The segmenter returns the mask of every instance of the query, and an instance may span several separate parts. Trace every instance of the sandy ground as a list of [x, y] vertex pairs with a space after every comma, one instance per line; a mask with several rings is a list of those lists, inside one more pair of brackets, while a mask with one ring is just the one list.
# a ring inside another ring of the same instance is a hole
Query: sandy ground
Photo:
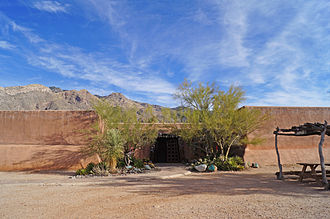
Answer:
[[112, 177], [76, 179], [69, 179], [65, 173], [43, 173], [35, 174], [18, 172], [12, 173], [0, 172], [0, 218], [265, 218], [330, 218], [330, 192], [324, 190], [311, 181], [299, 183], [295, 177], [280, 181], [275, 179], [276, 167], [265, 167], [257, 169], [251, 169], [241, 172], [194, 173], [184, 176], [164, 179], [164, 175], [182, 173], [187, 170], [172, 167], [149, 174]]

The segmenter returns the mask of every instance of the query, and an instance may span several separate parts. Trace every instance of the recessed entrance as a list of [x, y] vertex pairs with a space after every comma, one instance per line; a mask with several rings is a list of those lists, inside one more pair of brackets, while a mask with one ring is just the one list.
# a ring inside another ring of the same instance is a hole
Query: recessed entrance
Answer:
[[165, 134], [160, 134], [156, 142], [153, 153], [153, 159], [152, 157], [153, 162], [158, 163], [175, 163], [180, 162], [180, 157], [179, 144], [178, 137], [173, 135]]

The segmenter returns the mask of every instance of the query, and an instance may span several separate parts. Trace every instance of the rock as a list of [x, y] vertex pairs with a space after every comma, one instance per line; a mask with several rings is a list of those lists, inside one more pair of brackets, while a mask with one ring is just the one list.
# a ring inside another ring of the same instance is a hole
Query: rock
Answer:
[[147, 170], [151, 170], [151, 167], [148, 165], [144, 165], [144, 168]]
[[217, 171], [217, 166], [216, 166], [213, 164], [212, 164], [208, 166], [208, 171], [213, 172]]
[[206, 164], [202, 164], [194, 167], [197, 171], [201, 172], [205, 172], [207, 168], [207, 165]]
[[259, 168], [259, 164], [257, 163], [252, 163], [252, 166], [250, 167], [255, 168]]
[[54, 86], [50, 86], [52, 87], [48, 87], [55, 93], [58, 93], [64, 91], [62, 89]]

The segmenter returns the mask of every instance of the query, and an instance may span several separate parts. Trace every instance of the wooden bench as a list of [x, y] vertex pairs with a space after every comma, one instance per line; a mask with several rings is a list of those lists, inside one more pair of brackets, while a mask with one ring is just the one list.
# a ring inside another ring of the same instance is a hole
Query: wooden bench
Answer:
[[[300, 176], [302, 171], [284, 171], [283, 170], [282, 175], [293, 175]], [[330, 170], [326, 170], [327, 177], [330, 177]], [[323, 172], [320, 170], [316, 170], [316, 174], [317, 173], [319, 174]], [[276, 176], [279, 175], [279, 172], [276, 172], [275, 174]], [[306, 173], [310, 173], [312, 171], [305, 171]]]

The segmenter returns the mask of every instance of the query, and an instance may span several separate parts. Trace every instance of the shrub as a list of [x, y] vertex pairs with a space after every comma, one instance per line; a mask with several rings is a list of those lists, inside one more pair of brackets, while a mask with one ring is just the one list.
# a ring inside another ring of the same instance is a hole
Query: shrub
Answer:
[[122, 158], [118, 160], [117, 164], [117, 168], [124, 168], [126, 165], [125, 160]]
[[88, 174], [86, 170], [86, 169], [81, 168], [83, 169], [79, 169], [76, 171], [76, 175], [87, 175]]
[[109, 175], [109, 167], [107, 163], [105, 162], [101, 162], [97, 164], [93, 167], [94, 168], [92, 170], [93, 174], [100, 176], [105, 176]]
[[133, 166], [137, 168], [144, 168], [144, 163], [142, 159], [134, 158], [133, 159]]
[[227, 171], [236, 171], [243, 170], [244, 168], [244, 163], [241, 157], [235, 156], [234, 157], [230, 157], [226, 160], [225, 160], [221, 157], [217, 158], [214, 162], [215, 165], [217, 166], [218, 170]]
[[92, 174], [93, 172], [92, 171], [95, 165], [96, 164], [92, 162], [88, 164], [85, 169], [86, 169], [87, 174]]

